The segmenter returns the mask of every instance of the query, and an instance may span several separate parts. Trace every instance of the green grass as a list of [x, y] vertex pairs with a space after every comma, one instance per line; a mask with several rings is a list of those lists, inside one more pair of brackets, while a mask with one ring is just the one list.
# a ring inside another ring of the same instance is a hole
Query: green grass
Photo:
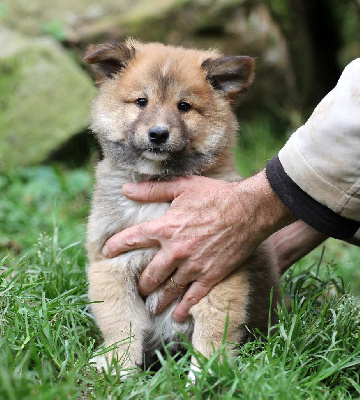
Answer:
[[[316, 266], [297, 275], [288, 274], [285, 279], [285, 290], [292, 295], [292, 312], [284, 307], [279, 308], [279, 328], [261, 342], [248, 343], [239, 349], [238, 356], [232, 360], [225, 356], [222, 364], [218, 360], [223, 348], [208, 361], [195, 353], [204, 372], [198, 376], [197, 384], [186, 387], [188, 366], [186, 358], [176, 361], [167, 353], [162, 360], [163, 368], [157, 373], [136, 373], [124, 383], [120, 383], [116, 375], [97, 373], [88, 362], [99, 344], [99, 333], [89, 313], [89, 307], [86, 297], [86, 284], [83, 261], [82, 250], [79, 244], [63, 249], [59, 248], [56, 238], [41, 235], [33, 255], [19, 261], [3, 259], [1, 263], [0, 288], [1, 325], [0, 356], [0, 399], [74, 399], [85, 398], [94, 399], [117, 398], [135, 399], [139, 398], [160, 399], [269, 399], [305, 399], [312, 398], [327, 399], [356, 398], [360, 396], [359, 372], [360, 368], [360, 305], [351, 294], [343, 294], [342, 282], [328, 276], [321, 280], [316, 273]], [[340, 297], [333, 297], [334, 286]], [[190, 355], [195, 351], [188, 345]]]
[[[245, 344], [234, 358], [227, 357], [222, 348], [209, 360], [204, 359], [187, 344], [188, 354], [196, 356], [203, 371], [198, 377], [196, 385], [187, 385], [188, 358], [176, 360], [167, 353], [161, 358], [162, 368], [157, 372], [134, 372], [131, 378], [121, 384], [116, 374], [118, 366], [113, 366], [114, 374], [96, 372], [89, 361], [102, 347], [100, 334], [92, 318], [87, 298], [86, 255], [83, 245], [85, 236], [86, 219], [92, 188], [92, 168], [69, 170], [59, 166], [39, 166], [0, 175], [0, 338], [0, 399], [197, 399], [339, 399], [360, 398], [360, 305], [353, 293], [358, 294], [360, 287], [359, 262], [359, 249], [331, 240], [297, 264], [283, 279], [284, 289], [293, 304], [291, 313], [283, 306], [279, 308], [279, 325], [264, 340]], [[260, 168], [270, 152], [274, 152], [274, 143], [259, 146], [260, 161], [252, 169]], [[261, 132], [258, 128], [255, 139]], [[221, 363], [219, 354], [224, 355]]]
[[275, 135], [271, 133], [281, 129], [271, 120], [261, 120], [263, 121], [246, 122], [242, 123], [238, 139], [238, 146], [234, 148], [233, 154], [234, 153], [238, 170], [242, 176], [247, 177], [263, 169], [267, 161], [276, 155], [284, 142], [282, 135]]

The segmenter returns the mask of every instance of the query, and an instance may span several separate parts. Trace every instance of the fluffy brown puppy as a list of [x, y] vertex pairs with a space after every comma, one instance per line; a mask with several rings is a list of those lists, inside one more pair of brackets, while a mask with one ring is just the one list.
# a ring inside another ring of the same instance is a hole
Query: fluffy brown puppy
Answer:
[[[117, 351], [108, 354], [122, 359], [123, 369], [143, 364], [144, 356], [160, 348], [162, 342], [180, 342], [179, 333], [184, 334], [201, 353], [208, 357], [222, 342], [225, 324], [228, 316], [227, 342], [240, 343], [251, 329], [257, 328], [263, 331], [267, 329], [271, 289], [274, 305], [280, 299], [279, 278], [273, 264], [273, 255], [265, 243], [241, 266], [211, 290], [209, 294], [191, 309], [191, 316], [185, 323], [176, 323], [170, 316], [179, 299], [158, 315], [153, 313], [162, 297], [162, 285], [144, 300], [140, 297], [137, 290], [138, 277], [156, 253], [157, 248], [135, 250], [107, 260], [100, 252], [106, 240], [114, 234], [130, 226], [159, 217], [170, 207], [168, 203], [151, 204], [135, 202], [124, 197], [121, 190], [123, 184], [130, 181], [156, 180], [196, 174], [227, 181], [241, 180], [236, 171], [231, 149], [235, 142], [238, 125], [230, 103], [241, 93], [246, 91], [252, 83], [254, 59], [243, 56], [224, 56], [215, 51], [193, 50], [153, 43], [144, 44], [130, 39], [124, 43], [114, 42], [90, 46], [84, 60], [93, 66], [99, 91], [92, 107], [92, 129], [97, 136], [105, 158], [97, 165], [96, 186], [88, 228], [87, 246], [90, 263], [88, 274], [90, 283], [89, 294], [94, 314], [107, 344], [117, 344]], [[97, 358], [99, 367], [106, 365], [106, 358]], [[131, 336], [131, 345], [125, 340]], [[180, 299], [182, 291], [178, 286]], [[126, 360], [122, 357], [126, 350]]]

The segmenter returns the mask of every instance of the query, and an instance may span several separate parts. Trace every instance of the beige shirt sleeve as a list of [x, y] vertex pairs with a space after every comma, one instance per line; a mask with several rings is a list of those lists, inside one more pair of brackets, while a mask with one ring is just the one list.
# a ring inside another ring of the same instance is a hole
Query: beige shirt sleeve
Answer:
[[338, 214], [349, 219], [360, 221], [360, 58], [350, 63], [343, 72], [335, 88], [320, 102], [307, 122], [294, 133], [279, 153], [279, 159], [286, 173], [303, 191], [316, 200]]

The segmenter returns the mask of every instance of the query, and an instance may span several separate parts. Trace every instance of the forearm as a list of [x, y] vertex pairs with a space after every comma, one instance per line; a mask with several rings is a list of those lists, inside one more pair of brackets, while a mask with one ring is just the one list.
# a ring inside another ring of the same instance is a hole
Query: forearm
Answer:
[[296, 262], [306, 255], [315, 248], [325, 241], [328, 237], [309, 226], [304, 222], [300, 220], [278, 231], [271, 236], [271, 240], [277, 256], [277, 265], [281, 274], [283, 273]]

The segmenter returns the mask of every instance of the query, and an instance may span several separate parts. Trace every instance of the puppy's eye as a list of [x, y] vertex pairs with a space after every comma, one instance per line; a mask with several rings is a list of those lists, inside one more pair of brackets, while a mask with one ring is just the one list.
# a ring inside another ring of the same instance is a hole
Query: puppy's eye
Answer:
[[178, 107], [177, 105], [179, 111], [183, 112], [187, 112], [191, 109], [191, 105], [187, 102], [183, 102], [185, 101], [178, 103]]
[[148, 102], [149, 101], [145, 98], [138, 98], [135, 102], [136, 105], [140, 108], [145, 108], [147, 106]]

